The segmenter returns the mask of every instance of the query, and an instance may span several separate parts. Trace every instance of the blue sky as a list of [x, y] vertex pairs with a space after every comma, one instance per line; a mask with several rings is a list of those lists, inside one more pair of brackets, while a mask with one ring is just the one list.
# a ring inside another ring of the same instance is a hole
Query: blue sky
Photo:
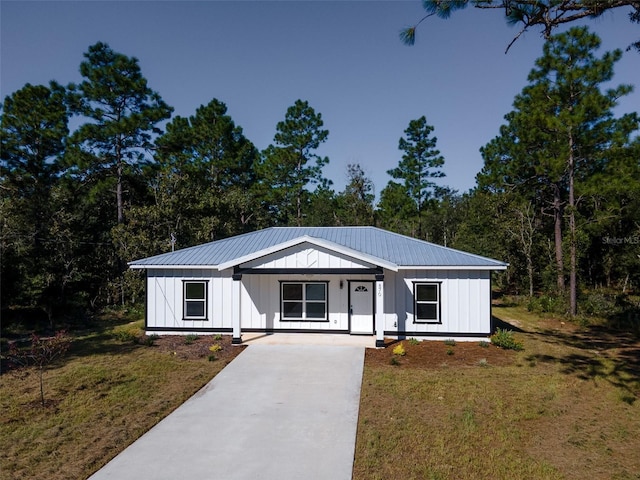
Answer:
[[[331, 158], [324, 172], [338, 191], [345, 185], [347, 163], [359, 163], [374, 183], [377, 195], [391, 178], [385, 172], [396, 166], [402, 155], [397, 143], [409, 121], [424, 115], [435, 130], [439, 148], [445, 159], [445, 177], [438, 182], [463, 192], [474, 186], [476, 173], [483, 167], [479, 149], [495, 136], [515, 97], [526, 84], [526, 78], [544, 44], [537, 29], [520, 38], [505, 56], [504, 50], [518, 30], [505, 24], [500, 12], [469, 9], [453, 15], [449, 20], [430, 18], [419, 28], [416, 45], [408, 48], [399, 41], [398, 32], [424, 15], [420, 1], [139, 1], [34, 2], [1, 0], [0, 7], [0, 94], [2, 98], [27, 84], [47, 84], [50, 79], [64, 84], [81, 80], [78, 68], [88, 47], [101, 40], [117, 51], [137, 58], [149, 83], [180, 116], [188, 116], [215, 97], [227, 105], [229, 114], [260, 150], [272, 142], [277, 122], [283, 119], [287, 108], [298, 99], [306, 100], [322, 116], [330, 137], [317, 153]], [[604, 40], [600, 52], [627, 45], [640, 37], [640, 26], [629, 22], [624, 9], [587, 23]], [[636, 83], [640, 75], [640, 53], [627, 51], [617, 65], [614, 83]], [[618, 113], [640, 110], [639, 88], [621, 102]]]

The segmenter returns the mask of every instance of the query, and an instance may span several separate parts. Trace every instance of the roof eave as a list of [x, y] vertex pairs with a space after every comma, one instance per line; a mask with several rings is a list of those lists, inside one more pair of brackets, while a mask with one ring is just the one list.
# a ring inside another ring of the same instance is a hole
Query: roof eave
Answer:
[[130, 262], [128, 265], [130, 269], [140, 269], [138, 270], [147, 269], [187, 269], [217, 269], [217, 265], [190, 264], [139, 264]]
[[398, 270], [475, 270], [479, 271], [494, 270], [506, 270], [508, 267], [508, 265], [440, 265], [404, 265], [398, 267]]

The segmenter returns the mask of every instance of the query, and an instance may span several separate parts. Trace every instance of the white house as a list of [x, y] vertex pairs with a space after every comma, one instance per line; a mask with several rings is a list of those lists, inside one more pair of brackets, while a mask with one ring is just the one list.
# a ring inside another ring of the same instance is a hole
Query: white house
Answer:
[[147, 270], [146, 331], [156, 333], [232, 333], [234, 343], [240, 344], [244, 332], [291, 332], [375, 335], [376, 346], [384, 346], [384, 337], [414, 337], [424, 339], [486, 339], [491, 333], [491, 271], [507, 269], [507, 263], [437, 245], [373, 227], [274, 227], [131, 262], [130, 268]]

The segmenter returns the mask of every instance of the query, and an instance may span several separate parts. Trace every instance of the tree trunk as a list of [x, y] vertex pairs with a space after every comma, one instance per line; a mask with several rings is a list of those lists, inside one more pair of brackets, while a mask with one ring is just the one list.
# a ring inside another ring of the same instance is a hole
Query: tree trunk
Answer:
[[527, 266], [529, 282], [529, 297], [532, 298], [534, 293], [534, 270], [533, 263], [531, 257], [532, 256], [528, 256], [527, 261]]
[[124, 209], [122, 199], [122, 162], [118, 161], [117, 172], [118, 178], [116, 186], [116, 202], [118, 214], [118, 225], [124, 222]]
[[568, 166], [569, 188], [569, 210], [570, 248], [570, 284], [569, 288], [570, 302], [570, 315], [575, 317], [577, 310], [577, 299], [576, 256], [576, 237], [575, 214], [574, 179], [574, 175], [575, 161], [573, 151], [573, 136], [571, 131], [569, 131], [569, 151]]
[[[302, 185], [297, 191], [297, 216], [296, 214], [297, 222], [297, 226], [300, 227], [301, 225], [301, 220], [302, 214], [301, 209]], [[302, 155], [300, 152], [297, 167], [297, 172], [298, 182], [301, 182], [301, 178], [302, 164], [303, 160]]]
[[562, 230], [563, 210], [561, 198], [561, 189], [558, 184], [554, 184], [553, 188], [554, 192], [553, 208], [554, 212], [554, 231], [555, 253], [557, 276], [557, 287], [559, 292], [564, 292], [565, 288], [562, 236]]

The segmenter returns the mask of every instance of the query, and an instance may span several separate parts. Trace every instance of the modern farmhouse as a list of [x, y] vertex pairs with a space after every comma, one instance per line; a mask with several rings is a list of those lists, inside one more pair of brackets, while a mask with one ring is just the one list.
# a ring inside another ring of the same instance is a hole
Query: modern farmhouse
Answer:
[[130, 269], [146, 269], [146, 331], [156, 333], [231, 333], [235, 344], [241, 343], [243, 332], [292, 332], [370, 335], [378, 347], [384, 345], [384, 337], [414, 337], [424, 339], [446, 338], [476, 340], [491, 335], [491, 272], [508, 268], [503, 262], [433, 244], [373, 227], [274, 227], [130, 262]]

